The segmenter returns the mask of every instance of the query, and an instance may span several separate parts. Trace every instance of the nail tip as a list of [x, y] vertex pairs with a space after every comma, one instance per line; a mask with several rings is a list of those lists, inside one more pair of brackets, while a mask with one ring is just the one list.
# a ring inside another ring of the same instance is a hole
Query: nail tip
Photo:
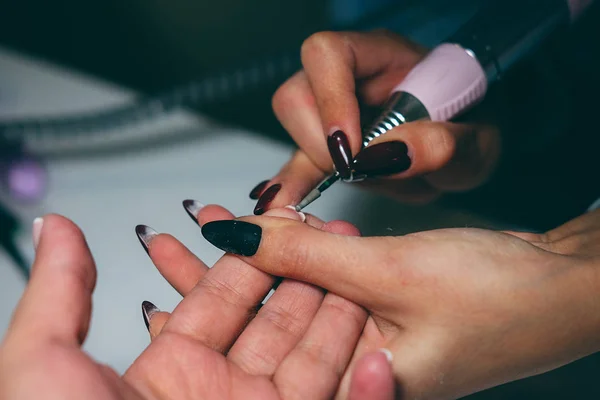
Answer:
[[262, 215], [267, 209], [281, 189], [282, 185], [278, 183], [273, 185], [266, 189], [259, 199], [254, 209], [254, 215]]
[[252, 200], [258, 200], [263, 191], [266, 186], [270, 181], [271, 180], [264, 180], [258, 184], [251, 190], [249, 194], [249, 198]]
[[142, 302], [141, 306], [143, 318], [147, 329], [149, 329], [149, 327], [150, 321], [152, 317], [156, 312], [161, 311], [151, 302], [146, 300]]
[[149, 248], [150, 244], [154, 237], [158, 235], [158, 232], [146, 225], [140, 224], [135, 226], [135, 230], [137, 237], [146, 252], [149, 254]]
[[205, 207], [205, 205], [196, 200], [191, 199], [187, 199], [182, 201], [182, 203], [183, 207], [186, 212], [195, 223], [198, 224], [197, 218], [200, 210]]

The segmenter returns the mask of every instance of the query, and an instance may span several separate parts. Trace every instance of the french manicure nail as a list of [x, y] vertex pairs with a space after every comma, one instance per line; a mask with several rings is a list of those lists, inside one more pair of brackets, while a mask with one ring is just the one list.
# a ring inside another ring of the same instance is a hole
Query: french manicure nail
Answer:
[[32, 236], [34, 247], [34, 249], [37, 249], [39, 242], [43, 225], [43, 218], [35, 218], [32, 225]]
[[254, 200], [258, 200], [261, 194], [266, 186], [270, 181], [266, 180], [261, 182], [252, 189], [249, 195], [250, 199]]
[[349, 141], [345, 133], [341, 130], [337, 130], [327, 138], [327, 143], [330, 155], [337, 171], [343, 179], [350, 178], [352, 170], [351, 169], [352, 153]]
[[205, 206], [203, 204], [195, 200], [189, 199], [185, 199], [182, 203], [185, 210], [192, 220], [197, 224], [199, 224], [198, 223], [197, 219], [199, 211]]
[[398, 141], [392, 141], [377, 144], [367, 147], [357, 154], [354, 160], [353, 166], [356, 173], [360, 175], [364, 175], [372, 177], [396, 174], [408, 170], [411, 165], [411, 160], [408, 154], [408, 147], [404, 142]]
[[254, 210], [254, 215], [262, 215], [266, 211], [268, 207], [274, 199], [278, 192], [281, 190], [282, 186], [281, 184], [275, 184], [268, 188], [261, 196], [258, 201]]
[[144, 249], [149, 256], [149, 248], [151, 241], [159, 234], [155, 230], [145, 225], [137, 225], [135, 229], [136, 235], [137, 233], [138, 238]]
[[393, 359], [393, 355], [391, 351], [390, 350], [385, 348], [382, 348], [378, 350], [378, 351], [384, 354], [389, 363], [392, 363]]
[[230, 220], [223, 220], [207, 223], [201, 228], [204, 238], [216, 247], [226, 252], [243, 256], [252, 256], [257, 252], [262, 236], [262, 228], [257, 225], [242, 221]]
[[149, 327], [150, 321], [154, 314], [161, 311], [154, 305], [154, 304], [148, 301], [143, 301], [141, 307], [142, 309], [142, 313], [146, 327], [149, 331]]

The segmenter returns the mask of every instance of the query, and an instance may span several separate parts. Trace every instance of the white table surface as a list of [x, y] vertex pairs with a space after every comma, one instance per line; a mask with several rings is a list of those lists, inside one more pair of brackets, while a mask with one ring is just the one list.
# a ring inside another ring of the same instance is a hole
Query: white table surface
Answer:
[[[203, 240], [198, 227], [194, 225], [182, 208], [181, 201], [187, 198], [224, 205], [238, 215], [251, 213], [254, 204], [246, 195], [256, 183], [273, 175], [292, 153], [291, 149], [263, 138], [258, 134], [216, 125], [190, 113], [180, 112], [171, 117], [142, 127], [144, 135], [168, 132], [192, 132], [194, 137], [159, 146], [94, 157], [87, 155], [49, 160], [50, 185], [48, 195], [37, 205], [7, 204], [22, 220], [24, 227], [17, 242], [31, 260], [33, 256], [30, 238], [30, 223], [35, 217], [51, 212], [60, 213], [74, 220], [85, 232], [99, 270], [91, 329], [85, 347], [95, 358], [123, 372], [150, 341], [141, 316], [140, 305], [143, 300], [150, 300], [163, 310], [172, 310], [181, 298], [160, 276], [141, 247], [134, 233], [135, 224], [146, 224], [159, 231], [172, 233], [210, 265], [222, 254]], [[133, 94], [119, 87], [0, 48], [0, 118], [87, 110], [127, 101]], [[434, 207], [407, 207], [359, 191], [355, 188], [339, 184], [308, 210], [325, 219], [343, 218], [352, 221], [368, 234], [389, 234], [445, 226], [469, 226], [485, 224], [479, 218], [463, 214], [445, 212]], [[23, 281], [6, 255], [0, 251], [0, 333], [4, 332], [24, 286]]]

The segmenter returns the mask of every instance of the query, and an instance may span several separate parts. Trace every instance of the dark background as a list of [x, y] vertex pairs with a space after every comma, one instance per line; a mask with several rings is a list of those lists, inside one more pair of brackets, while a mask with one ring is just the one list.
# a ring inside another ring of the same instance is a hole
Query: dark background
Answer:
[[[332, 18], [326, 1], [306, 0], [297, 2], [268, 0], [257, 2], [238, 0], [223, 0], [216, 2], [185, 0], [141, 0], [92, 2], [69, 0], [41, 0], [5, 1], [0, 12], [0, 45], [75, 68], [147, 94], [152, 94], [203, 75], [236, 65], [246, 60], [286, 49], [297, 49], [304, 38], [316, 31], [331, 28]], [[513, 108], [506, 141], [508, 149], [496, 176], [482, 188], [468, 194], [451, 196], [444, 200], [448, 207], [467, 208], [519, 226], [540, 230], [549, 229], [579, 214], [600, 195], [598, 160], [599, 136], [596, 121], [600, 58], [598, 44], [600, 15], [596, 6], [587, 18], [574, 30], [553, 40], [546, 48], [508, 77], [500, 94]], [[474, 395], [471, 399], [540, 398], [548, 399], [571, 398], [584, 399], [600, 398], [600, 389], [595, 381], [600, 365], [599, 357], [590, 357], [553, 372]], [[271, 96], [277, 84], [250, 93], [225, 104], [217, 104], [201, 112], [231, 124], [243, 126], [282, 141], [290, 141], [271, 113], [270, 106]], [[544, 129], [561, 131], [559, 137], [544, 141]], [[552, 74], [540, 72], [549, 66]], [[387, 28], [402, 30], [388, 23]]]

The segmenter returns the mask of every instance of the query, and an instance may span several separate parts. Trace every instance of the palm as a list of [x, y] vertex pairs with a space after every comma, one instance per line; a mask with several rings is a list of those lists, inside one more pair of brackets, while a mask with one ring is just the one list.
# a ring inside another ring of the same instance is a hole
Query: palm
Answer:
[[168, 399], [276, 399], [280, 397], [274, 383], [269, 377], [252, 375], [244, 371], [238, 366], [230, 361], [222, 354], [207, 347], [201, 343], [179, 334], [165, 333], [156, 338], [151, 344], [134, 363], [124, 376], [125, 381], [131, 382], [142, 393], [147, 393], [149, 398]]

